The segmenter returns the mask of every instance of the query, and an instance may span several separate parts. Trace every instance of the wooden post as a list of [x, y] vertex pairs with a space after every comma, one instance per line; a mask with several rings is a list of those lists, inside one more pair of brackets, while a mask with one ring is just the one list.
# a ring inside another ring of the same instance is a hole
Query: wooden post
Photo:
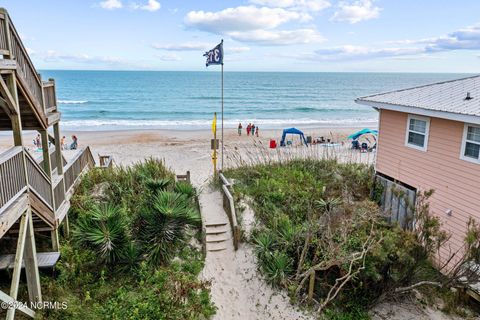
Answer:
[[36, 247], [34, 235], [34, 229], [32, 217], [32, 213], [30, 208], [28, 208], [27, 212], [29, 219], [27, 230], [25, 246], [24, 257], [25, 270], [27, 281], [28, 290], [30, 302], [42, 302], [40, 280], [36, 251]]
[[315, 281], [315, 271], [313, 271], [310, 275], [309, 283], [308, 298], [308, 303], [311, 304], [313, 300], [314, 287]]
[[[20, 114], [18, 97], [16, 81], [16, 77], [15, 73], [11, 73], [13, 74], [7, 75], [6, 81], [8, 88], [15, 102], [16, 114], [12, 114], [11, 117], [12, 128], [14, 141], [14, 146], [23, 146], [22, 131], [22, 127]], [[5, 17], [4, 21], [5, 23], [5, 35], [7, 44], [7, 48], [9, 52], [9, 55], [5, 55], [5, 58], [13, 60], [15, 59], [13, 52], [11, 43], [10, 32], [9, 17], [6, 11], [4, 11]]]
[[45, 129], [41, 129], [43, 130], [39, 130], [39, 131], [41, 135], [42, 146], [43, 158], [43, 163], [44, 169], [47, 175], [50, 179], [52, 178], [51, 165], [50, 155], [49, 150], [49, 146], [48, 131]]
[[63, 175], [63, 160], [62, 153], [61, 136], [60, 131], [59, 124], [58, 122], [53, 125], [55, 142], [55, 152], [57, 167], [57, 172], [58, 176]]
[[68, 215], [68, 211], [65, 216], [63, 228], [65, 238], [69, 238], [70, 236], [69, 220]]
[[58, 252], [60, 247], [59, 241], [58, 228], [55, 228], [55, 229], [51, 231], [51, 235], [52, 247], [53, 250]]
[[[22, 263], [24, 252], [26, 236], [27, 227], [29, 222], [29, 216], [26, 211], [22, 216], [20, 223], [16, 252], [14, 265], [14, 269], [12, 277], [12, 281], [10, 291], [10, 297], [17, 301], [18, 290], [20, 278], [22, 267]], [[6, 320], [13, 320], [15, 317], [15, 307], [8, 310]]]

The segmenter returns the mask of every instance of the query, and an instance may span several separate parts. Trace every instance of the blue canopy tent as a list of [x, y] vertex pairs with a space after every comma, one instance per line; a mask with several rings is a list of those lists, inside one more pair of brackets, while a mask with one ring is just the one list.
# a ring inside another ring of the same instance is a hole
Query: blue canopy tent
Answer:
[[280, 146], [285, 146], [285, 139], [287, 134], [294, 134], [299, 135], [302, 142], [305, 143], [306, 146], [308, 146], [307, 141], [305, 137], [303, 132], [295, 128], [287, 128], [289, 129], [284, 129], [283, 132], [281, 141]]

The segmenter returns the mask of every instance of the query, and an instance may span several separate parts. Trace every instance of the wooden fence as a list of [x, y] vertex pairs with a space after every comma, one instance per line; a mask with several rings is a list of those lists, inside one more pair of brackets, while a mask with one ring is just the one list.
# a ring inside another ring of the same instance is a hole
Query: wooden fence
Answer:
[[77, 154], [64, 168], [65, 190], [68, 193], [80, 175], [87, 166], [91, 167], [96, 165], [89, 147], [87, 147]]
[[237, 250], [241, 239], [241, 228], [238, 224], [235, 207], [234, 200], [231, 190], [232, 185], [224, 175], [221, 172], [219, 175], [220, 181], [222, 183], [223, 199], [223, 206], [226, 213], [229, 219], [233, 237], [233, 242], [235, 250]]
[[380, 201], [380, 204], [384, 214], [389, 223], [398, 223], [403, 229], [413, 229], [416, 195], [416, 191], [408, 188], [400, 184], [378, 175], [375, 177], [376, 183], [382, 186], [382, 193]]
[[0, 213], [3, 207], [6, 207], [25, 191], [27, 187], [24, 164], [23, 161], [22, 147], [13, 147], [0, 155]]
[[48, 177], [40, 166], [30, 154], [27, 150], [25, 153], [26, 157], [26, 166], [29, 186], [35, 193], [38, 196], [49, 206], [52, 211], [54, 210], [53, 196], [52, 191], [50, 178]]

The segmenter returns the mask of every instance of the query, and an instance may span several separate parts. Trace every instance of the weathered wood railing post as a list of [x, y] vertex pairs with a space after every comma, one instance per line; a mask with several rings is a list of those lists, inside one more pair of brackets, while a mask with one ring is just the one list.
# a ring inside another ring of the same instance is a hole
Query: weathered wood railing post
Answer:
[[49, 145], [48, 132], [45, 128], [40, 131], [42, 145], [43, 163], [43, 168], [45, 172], [50, 179], [52, 178], [52, 172], [50, 154], [49, 149]]
[[40, 280], [37, 257], [35, 240], [34, 235], [34, 230], [31, 207], [27, 208], [27, 214], [29, 215], [25, 245], [24, 257], [25, 271], [27, 282], [29, 297], [31, 302], [42, 302]]

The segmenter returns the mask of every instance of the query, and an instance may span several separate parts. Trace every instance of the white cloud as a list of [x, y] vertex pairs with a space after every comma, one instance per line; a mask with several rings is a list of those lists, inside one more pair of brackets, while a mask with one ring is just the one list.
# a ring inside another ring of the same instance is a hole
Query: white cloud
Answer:
[[99, 3], [100, 7], [101, 7], [108, 10], [119, 9], [123, 7], [123, 5], [121, 1], [119, 0], [107, 0]]
[[337, 60], [360, 59], [367, 59], [398, 56], [413, 55], [425, 52], [422, 48], [404, 48], [398, 47], [380, 48], [376, 48], [360, 46], [348, 45], [344, 46], [321, 49], [315, 51], [314, 57], [323, 60]]
[[241, 53], [250, 51], [250, 48], [248, 47], [226, 47], [225, 50], [228, 53]]
[[376, 18], [380, 15], [381, 8], [374, 6], [374, 0], [357, 0], [352, 3], [341, 1], [338, 6], [338, 10], [334, 14], [331, 19], [332, 21], [348, 22], [354, 24], [359, 22]]
[[319, 32], [313, 29], [298, 29], [296, 30], [257, 30], [242, 32], [231, 32], [227, 34], [234, 40], [244, 42], [254, 43], [264, 45], [282, 45], [303, 44], [323, 42], [325, 40]]
[[142, 5], [136, 3], [132, 3], [131, 6], [133, 9], [137, 9], [144, 10], [152, 12], [159, 10], [161, 8], [161, 4], [158, 1], [154, 0], [148, 0], [148, 1], [146, 4]]
[[251, 0], [250, 2], [254, 4], [270, 7], [277, 8], [288, 8], [294, 10], [298, 10], [303, 11], [303, 10], [316, 12], [327, 8], [331, 6], [330, 2], [326, 0]]
[[409, 45], [416, 45], [422, 48], [426, 52], [432, 53], [445, 51], [462, 50], [480, 50], [480, 23], [479, 23], [472, 26], [466, 27], [442, 36], [416, 40], [406, 39], [408, 40], [389, 41], [388, 44]]
[[187, 43], [173, 44], [153, 44], [152, 47], [156, 49], [162, 50], [175, 51], [195, 51], [206, 50], [212, 45], [207, 43], [191, 42], [185, 42]]
[[218, 34], [234, 31], [247, 31], [263, 29], [273, 29], [282, 24], [293, 21], [298, 21], [305, 22], [311, 20], [311, 16], [305, 13], [286, 10], [282, 8], [274, 8], [250, 6], [241, 6], [233, 8], [227, 8], [221, 11], [216, 12], [194, 11], [188, 12], [184, 20], [185, 24], [190, 27], [200, 30]]
[[476, 51], [480, 50], [480, 23], [475, 25], [460, 29], [443, 36], [413, 40], [409, 39], [405, 40], [390, 41], [386, 42], [389, 46], [384, 47], [362, 46], [348, 45], [319, 49], [313, 52], [287, 55], [283, 54], [280, 56], [303, 60], [361, 60], [379, 58], [390, 58], [398, 60], [429, 59], [436, 59], [441, 58], [435, 53], [462, 50], [469, 50]]
[[109, 64], [113, 65], [116, 64], [125, 63], [119, 58], [108, 56], [92, 56], [83, 53], [79, 54], [65, 54], [59, 53], [54, 50], [48, 50], [44, 56], [43, 55], [43, 60], [47, 62], [52, 62], [65, 61], [77, 63], [84, 63], [105, 64]]
[[330, 2], [326, 0], [250, 0], [251, 3], [264, 6], [278, 8], [288, 8], [294, 10], [298, 10], [303, 11], [303, 10], [316, 12], [327, 8], [331, 6]]
[[180, 61], [182, 60], [181, 57], [174, 53], [172, 53], [168, 54], [159, 56], [160, 60], [165, 61]]
[[446, 36], [430, 39], [426, 47], [426, 51], [431, 52], [443, 51], [458, 50], [480, 50], [480, 23], [472, 26], [457, 30], [451, 33]]

